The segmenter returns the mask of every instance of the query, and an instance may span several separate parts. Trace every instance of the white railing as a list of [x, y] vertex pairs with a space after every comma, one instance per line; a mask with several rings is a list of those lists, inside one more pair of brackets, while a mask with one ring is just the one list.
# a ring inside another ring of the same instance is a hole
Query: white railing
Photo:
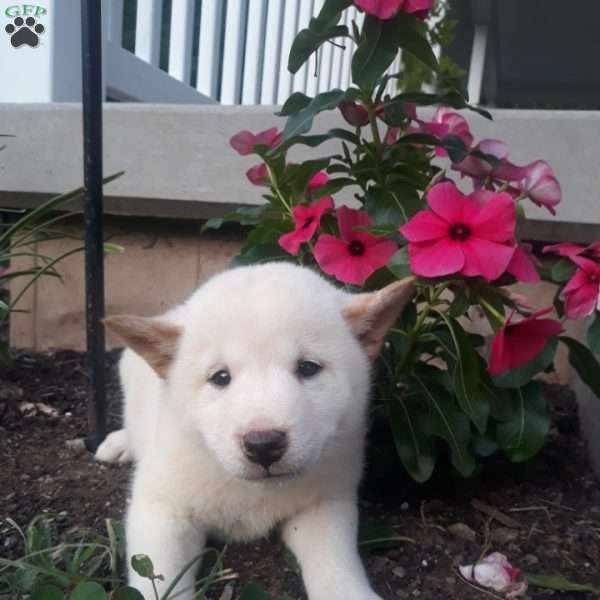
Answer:
[[[167, 72], [174, 78], [221, 104], [281, 104], [295, 90], [312, 95], [320, 91], [347, 84], [350, 79], [350, 59], [354, 44], [349, 40], [341, 40], [344, 48], [327, 44], [322, 48], [318, 61], [314, 56], [309, 66], [303, 66], [294, 76], [287, 70], [287, 59], [293, 40], [298, 32], [309, 24], [310, 18], [318, 14], [323, 4], [322, 0], [204, 0], [200, 3], [193, 0], [172, 0]], [[162, 0], [137, 0], [137, 15], [135, 37], [135, 55], [157, 68], [159, 64], [161, 25], [165, 16], [161, 14]], [[363, 16], [354, 8], [346, 12], [345, 23], [349, 25], [354, 18], [360, 26]], [[195, 10], [200, 10], [198, 31], [194, 32]], [[192, 62], [197, 62], [196, 77], [192, 79]], [[199, 36], [196, 45], [193, 34]]]
[[[347, 87], [351, 77], [351, 56], [355, 46], [350, 39], [340, 39], [340, 45], [327, 43], [294, 75], [287, 70], [288, 54], [295, 36], [320, 10], [325, 0], [171, 0], [171, 15], [162, 15], [163, 0], [137, 0], [134, 32], [126, 31], [127, 36], [135, 35], [133, 53], [123, 47], [125, 10], [136, 0], [104, 0], [104, 61], [106, 98], [123, 101], [271, 105], [283, 103], [294, 90], [311, 95], [336, 87]], [[60, 0], [39, 0], [46, 7], [37, 20], [46, 26], [38, 47], [12, 48], [6, 33], [0, 44], [0, 80], [11, 84], [0, 86], [0, 102], [51, 102], [80, 100], [81, 63], [79, 2]], [[349, 26], [354, 19], [360, 27], [364, 15], [353, 8], [345, 12], [344, 23]], [[164, 39], [167, 21], [169, 25], [167, 49]], [[35, 78], [23, 74], [36, 72]]]

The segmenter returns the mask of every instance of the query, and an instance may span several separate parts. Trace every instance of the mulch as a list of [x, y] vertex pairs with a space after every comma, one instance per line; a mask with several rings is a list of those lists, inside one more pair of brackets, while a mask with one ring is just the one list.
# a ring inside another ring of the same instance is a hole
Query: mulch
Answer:
[[[553, 424], [546, 447], [537, 459], [525, 465], [511, 465], [500, 458], [493, 459], [477, 477], [465, 481], [450, 475], [449, 469], [441, 468], [432, 483], [423, 487], [412, 484], [398, 467], [387, 472], [385, 479], [368, 475], [361, 504], [363, 521], [383, 525], [409, 540], [394, 542], [386, 548], [365, 547], [365, 564], [374, 587], [385, 600], [419, 598], [425, 600], [452, 598], [463, 600], [490, 598], [490, 594], [469, 586], [458, 575], [455, 567], [475, 561], [485, 551], [501, 551], [526, 572], [546, 574], [560, 573], [575, 581], [600, 587], [600, 484], [593, 475], [579, 431], [575, 398], [568, 388], [547, 385], [546, 394], [552, 408]], [[17, 352], [12, 365], [0, 369], [0, 519], [11, 518], [23, 526], [37, 514], [46, 512], [57, 515], [57, 523], [65, 529], [76, 525], [102, 532], [106, 518], [122, 519], [128, 496], [129, 466], [97, 464], [80, 444], [66, 444], [86, 435], [86, 377], [84, 356], [71, 352], [34, 354]], [[305, 598], [295, 563], [275, 537], [254, 544], [229, 546], [225, 554], [225, 566], [238, 576], [233, 583], [234, 599], [243, 583], [258, 581], [273, 595], [286, 594], [295, 599]], [[118, 426], [120, 398], [116, 369], [117, 353], [109, 353], [108, 380], [110, 427]], [[16, 557], [21, 549], [19, 538], [0, 522], [0, 556]], [[593, 593], [557, 592], [529, 587], [528, 598], [593, 598]], [[218, 600], [223, 590], [214, 588], [210, 597]]]

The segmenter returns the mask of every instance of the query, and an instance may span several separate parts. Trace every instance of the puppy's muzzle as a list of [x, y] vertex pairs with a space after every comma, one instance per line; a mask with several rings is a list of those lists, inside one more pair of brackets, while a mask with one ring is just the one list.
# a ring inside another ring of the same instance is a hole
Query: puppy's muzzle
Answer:
[[286, 451], [289, 445], [287, 433], [279, 430], [265, 430], [261, 431], [250, 431], [243, 436], [241, 441], [242, 449], [246, 457], [252, 462], [260, 465], [267, 469], [282, 458]]

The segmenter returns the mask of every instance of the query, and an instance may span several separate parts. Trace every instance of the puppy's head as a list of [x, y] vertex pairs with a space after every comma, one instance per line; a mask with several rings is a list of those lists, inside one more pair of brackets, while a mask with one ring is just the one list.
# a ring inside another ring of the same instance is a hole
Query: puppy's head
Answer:
[[386, 333], [413, 295], [413, 279], [396, 282], [377, 292], [351, 295], [334, 287], [310, 270], [281, 263], [233, 269], [211, 279], [169, 317], [156, 319], [122, 316], [107, 318], [106, 323], [166, 381], [167, 397], [187, 433], [199, 436], [213, 456], [230, 475], [246, 479], [277, 478], [300, 474], [318, 465], [324, 454], [361, 446], [369, 378], [369, 363], [377, 354]]

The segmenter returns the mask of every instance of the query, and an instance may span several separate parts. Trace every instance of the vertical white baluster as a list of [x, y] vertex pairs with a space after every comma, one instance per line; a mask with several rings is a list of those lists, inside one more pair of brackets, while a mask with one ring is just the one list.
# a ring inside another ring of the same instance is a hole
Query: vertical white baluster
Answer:
[[122, 44], [123, 18], [124, 14], [124, 0], [111, 0], [107, 5], [109, 14], [108, 15], [108, 39], [120, 47]]
[[[298, 21], [295, 34], [297, 34], [300, 30], [308, 27], [312, 14], [313, 4], [313, 0], [300, 0], [298, 17]], [[308, 63], [305, 63], [293, 77], [293, 91], [305, 92], [307, 84]]]
[[239, 103], [241, 99], [241, 88], [244, 53], [244, 36], [246, 21], [247, 0], [228, 0], [225, 24], [225, 33], [220, 103], [230, 105]]
[[247, 20], [247, 27], [245, 47], [244, 67], [242, 93], [242, 104], [251, 105], [258, 104], [260, 100], [261, 79], [263, 58], [266, 50], [264, 46], [264, 31], [266, 10], [267, 8], [266, 0], [249, 0]]
[[[351, 62], [352, 56], [355, 46], [352, 39], [349, 38], [344, 41], [345, 49], [343, 53], [341, 72], [341, 78], [340, 85], [342, 89], [346, 89], [350, 86], [351, 80]], [[348, 9], [346, 13], [344, 24], [348, 27], [350, 34], [352, 34], [352, 20], [356, 12], [354, 9]]]
[[198, 59], [197, 80], [196, 88], [202, 93], [212, 98], [217, 99], [219, 68], [221, 59], [220, 52], [222, 33], [222, 18], [223, 0], [202, 0], [202, 5]]
[[280, 0], [268, 0], [267, 15], [267, 20], [265, 30], [265, 46], [263, 66], [263, 73], [261, 89], [261, 104], [270, 105], [277, 103], [277, 93], [279, 66], [282, 59], [281, 55], [282, 23], [284, 8], [284, 3]]
[[292, 88], [292, 76], [287, 67], [290, 49], [295, 35], [298, 12], [298, 0], [286, 0], [283, 27], [283, 32], [281, 46], [281, 57], [279, 71], [279, 78], [277, 96], [277, 104], [282, 104], [287, 99], [291, 92]]
[[192, 53], [194, 14], [194, 0], [173, 0], [171, 10], [169, 54], [168, 71], [170, 75], [183, 82], [190, 84]]
[[155, 66], [159, 66], [160, 52], [162, 7], [162, 0], [137, 0], [136, 30], [135, 43], [135, 53], [138, 57]]
[[[318, 91], [318, 83], [319, 79], [318, 74], [321, 63], [321, 50], [320, 50], [310, 56], [308, 64], [307, 74], [306, 93], [309, 96], [314, 97]], [[313, 16], [318, 16], [325, 0], [315, 0], [313, 8]]]

